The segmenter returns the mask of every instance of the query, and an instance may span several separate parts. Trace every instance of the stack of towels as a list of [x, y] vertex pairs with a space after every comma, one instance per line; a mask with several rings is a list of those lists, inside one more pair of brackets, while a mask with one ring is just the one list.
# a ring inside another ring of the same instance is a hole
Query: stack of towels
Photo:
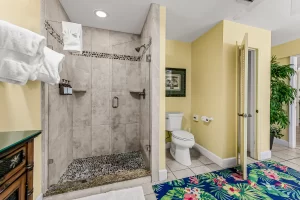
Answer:
[[0, 81], [5, 82], [22, 85], [26, 84], [28, 80], [34, 81], [37, 80], [50, 84], [57, 84], [60, 82], [60, 78], [59, 74], [62, 69], [62, 66], [65, 56], [46, 47], [46, 38], [28, 30], [0, 20]]

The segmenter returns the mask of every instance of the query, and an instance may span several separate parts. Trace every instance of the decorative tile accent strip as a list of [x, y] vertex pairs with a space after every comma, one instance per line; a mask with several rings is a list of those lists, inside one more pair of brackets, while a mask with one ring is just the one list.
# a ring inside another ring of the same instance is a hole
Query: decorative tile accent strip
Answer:
[[142, 60], [140, 56], [132, 56], [124, 55], [114, 54], [104, 53], [88, 51], [83, 51], [81, 54], [77, 53], [71, 53], [72, 55], [81, 56], [89, 57], [100, 58], [114, 59], [119, 60], [138, 61]]
[[[119, 60], [137, 61], [141, 61], [142, 57], [143, 56], [134, 56], [124, 55], [114, 54], [104, 53], [89, 51], [84, 51], [80, 54], [81, 53], [71, 53], [72, 55], [79, 56], [90, 57], [99, 58], [103, 58]], [[63, 37], [57, 33], [48, 21], [45, 21], [45, 28], [54, 39], [56, 39], [59, 44], [63, 45]]]
[[50, 35], [54, 37], [54, 39], [56, 39], [58, 43], [61, 43], [59, 44], [64, 45], [62, 36], [59, 35], [53, 28], [48, 21], [45, 21], [45, 28], [49, 33]]

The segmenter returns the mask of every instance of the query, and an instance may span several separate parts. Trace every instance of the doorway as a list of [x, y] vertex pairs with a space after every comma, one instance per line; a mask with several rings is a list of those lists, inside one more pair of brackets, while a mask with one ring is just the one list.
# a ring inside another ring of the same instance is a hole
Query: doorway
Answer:
[[300, 76], [300, 71], [298, 71], [298, 67], [300, 67], [300, 65], [298, 65], [298, 63], [300, 64], [300, 55], [295, 55], [297, 56], [291, 56], [290, 59], [290, 63], [292, 68], [296, 71], [296, 75], [292, 76], [290, 80], [290, 86], [297, 89], [297, 95], [293, 103], [289, 105], [289, 119], [290, 123], [289, 128], [288, 147], [293, 148], [300, 147], [300, 136], [299, 117], [299, 112], [300, 106], [299, 102], [300, 90], [300, 79], [299, 74]]
[[256, 75], [257, 69], [256, 70], [257, 62], [256, 64], [257, 58], [257, 51], [254, 49], [249, 49], [248, 54], [248, 115], [249, 113], [247, 120], [248, 118], [247, 135], [247, 156], [252, 158], [257, 159], [256, 146], [256, 109], [257, 111], [256, 107], [257, 101], [256, 103], [257, 89], [257, 73]]

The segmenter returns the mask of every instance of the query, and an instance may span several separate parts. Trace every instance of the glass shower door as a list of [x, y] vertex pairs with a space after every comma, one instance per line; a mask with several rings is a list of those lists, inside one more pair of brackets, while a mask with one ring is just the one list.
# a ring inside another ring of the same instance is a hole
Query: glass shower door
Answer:
[[150, 149], [150, 124], [150, 111], [149, 95], [150, 91], [149, 76], [149, 62], [146, 61], [146, 54], [150, 54], [148, 48], [142, 44], [147, 41], [149, 45], [149, 39], [145, 40], [138, 39], [132, 41], [116, 44], [112, 46], [113, 57], [111, 60], [111, 90], [110, 94], [111, 104], [110, 108], [111, 112], [110, 120], [111, 124], [111, 147], [113, 155], [114, 154], [136, 152], [140, 153], [145, 161], [145, 165], [149, 168]]

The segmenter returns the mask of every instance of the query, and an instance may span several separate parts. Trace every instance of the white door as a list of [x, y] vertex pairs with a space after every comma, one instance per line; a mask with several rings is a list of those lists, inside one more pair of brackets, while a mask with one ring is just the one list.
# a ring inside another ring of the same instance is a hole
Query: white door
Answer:
[[247, 130], [248, 120], [248, 66], [248, 34], [246, 33], [243, 41], [241, 46], [239, 48], [239, 53], [240, 57], [239, 62], [238, 79], [239, 77], [238, 86], [238, 124], [239, 140], [241, 141], [238, 141], [239, 145], [239, 151], [240, 163], [243, 174], [244, 181], [245, 180], [247, 180], [247, 136], [248, 128]]

